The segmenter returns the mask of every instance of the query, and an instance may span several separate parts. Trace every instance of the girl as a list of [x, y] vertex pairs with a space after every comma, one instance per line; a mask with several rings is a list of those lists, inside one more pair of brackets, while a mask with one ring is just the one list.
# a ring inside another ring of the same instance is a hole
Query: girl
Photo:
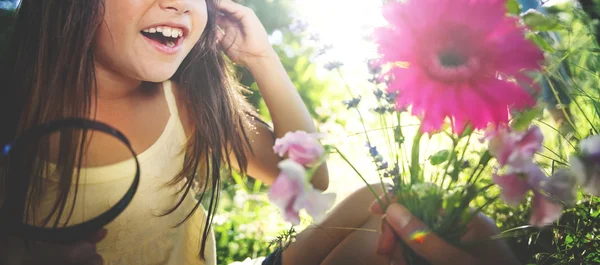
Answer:
[[[71, 117], [80, 117], [102, 121], [122, 131], [130, 140], [139, 157], [142, 170], [141, 183], [134, 199], [124, 213], [102, 231], [90, 236], [89, 240], [69, 247], [37, 245], [26, 253], [17, 239], [3, 240], [4, 264], [96, 264], [104, 260], [104, 264], [215, 264], [214, 240], [209, 227], [218, 196], [213, 194], [207, 214], [188, 192], [196, 175], [203, 191], [218, 190], [220, 167], [225, 166], [235, 168], [269, 184], [277, 177], [279, 159], [272, 150], [275, 138], [295, 129], [314, 133], [315, 127], [306, 108], [269, 43], [265, 30], [250, 9], [228, 0], [49, 0], [41, 1], [23, 0], [18, 10], [11, 42], [2, 61], [0, 107], [1, 122], [0, 142], [7, 142], [28, 128], [49, 121]], [[254, 117], [239, 88], [235, 86], [229, 72], [223, 50], [232, 62], [250, 68], [273, 118], [274, 132]], [[100, 200], [107, 198], [120, 182], [114, 181], [86, 197]], [[325, 167], [311, 181], [317, 189], [325, 190], [329, 184]], [[91, 139], [90, 152], [103, 152], [92, 147], [102, 145], [101, 139]], [[116, 160], [126, 154], [105, 153], [99, 157]], [[146, 209], [168, 211], [166, 216], [158, 217]], [[117, 174], [118, 169], [106, 167], [105, 175]], [[182, 152], [160, 152], [167, 149], [179, 148]], [[174, 185], [183, 181], [184, 187]]]
[[[0, 143], [8, 142], [32, 126], [59, 119], [78, 117], [98, 120], [117, 128], [127, 136], [138, 154], [142, 173], [140, 186], [133, 200], [121, 215], [104, 229], [88, 236], [86, 240], [69, 246], [37, 243], [26, 250], [22, 240], [0, 235], [0, 264], [20, 265], [55, 264], [125, 264], [162, 265], [215, 264], [215, 243], [210, 227], [218, 196], [213, 192], [207, 212], [189, 192], [196, 178], [203, 194], [218, 190], [220, 168], [224, 166], [242, 171], [268, 184], [273, 183], [278, 173], [277, 165], [279, 159], [272, 150], [275, 138], [297, 129], [315, 133], [315, 128], [305, 107], [268, 41], [266, 32], [251, 10], [228, 0], [23, 0], [19, 8], [11, 42], [0, 62]], [[327, 227], [351, 227], [377, 229], [380, 217], [370, 214], [367, 208], [373, 196], [364, 188], [348, 198], [320, 225], [324, 229], [309, 228], [299, 235], [297, 241], [284, 251], [277, 251], [264, 264], [386, 264], [375, 252], [377, 234], [333, 229]], [[273, 119], [274, 132], [256, 118], [230, 76], [225, 55], [233, 62], [248, 67], [254, 77]], [[107, 176], [118, 175], [121, 169], [113, 164], [127, 158], [127, 154], [102, 149], [102, 138], [93, 137], [87, 151], [99, 155], [98, 163], [112, 165], [95, 169]], [[94, 186], [94, 193], [86, 195], [86, 201], [110, 199], [123, 183], [111, 178], [100, 183], [80, 181], [80, 186]], [[311, 180], [315, 188], [325, 190], [328, 185], [327, 171], [324, 165]], [[59, 191], [69, 191], [71, 175], [59, 183]], [[165, 216], [156, 216], [154, 210], [167, 211]]]

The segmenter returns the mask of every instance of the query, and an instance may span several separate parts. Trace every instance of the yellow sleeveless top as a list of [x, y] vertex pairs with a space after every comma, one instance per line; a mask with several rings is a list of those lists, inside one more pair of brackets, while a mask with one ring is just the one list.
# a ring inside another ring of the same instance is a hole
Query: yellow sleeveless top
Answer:
[[[174, 228], [192, 210], [196, 203], [194, 196], [190, 193], [174, 213], [160, 217], [159, 214], [171, 208], [181, 198], [181, 194], [174, 195], [178, 187], [171, 188], [163, 186], [182, 170], [184, 157], [183, 149], [186, 139], [184, 129], [180, 120], [170, 81], [165, 81], [163, 87], [170, 113], [170, 117], [164, 130], [159, 138], [150, 148], [138, 155], [141, 171], [140, 185], [133, 200], [120, 216], [107, 226], [108, 236], [97, 245], [98, 252], [103, 256], [106, 265], [216, 265], [216, 254], [214, 236], [212, 230], [207, 242], [204, 261], [198, 258], [200, 243], [206, 217], [204, 208], [200, 208], [181, 226]], [[128, 185], [118, 178], [122, 163], [90, 169], [94, 172], [87, 172], [84, 185], [93, 185], [94, 194], [86, 193], [86, 200], [94, 198], [107, 200], [110, 205], [114, 205]], [[115, 195], [113, 190], [120, 190]]]
[[[204, 261], [198, 257], [206, 216], [205, 209], [200, 206], [183, 225], [173, 228], [189, 214], [196, 204], [196, 200], [193, 194], [189, 194], [175, 212], [165, 216], [159, 215], [174, 206], [181, 198], [182, 194], [175, 194], [183, 184], [173, 187], [163, 186], [174, 178], [183, 168], [184, 155], [183, 148], [187, 142], [183, 126], [180, 120], [170, 80], [162, 84], [170, 113], [170, 117], [160, 137], [150, 148], [138, 155], [141, 176], [138, 189], [133, 199], [126, 209], [112, 222], [105, 227], [108, 231], [107, 237], [97, 245], [97, 251], [105, 261], [104, 265], [216, 265], [216, 255], [214, 235], [212, 231], [207, 241]], [[77, 200], [77, 209], [82, 209], [86, 213], [98, 214], [114, 204], [120, 199], [131, 184], [131, 177], [134, 170], [131, 166], [131, 161], [124, 161], [112, 165], [82, 169], [79, 185], [85, 186], [85, 198]], [[21, 256], [29, 254], [24, 252], [22, 240], [14, 239], [7, 246], [8, 257], [0, 257], [0, 264], [20, 264]], [[40, 209], [52, 207], [41, 202]], [[74, 220], [79, 217], [76, 209], [73, 213]]]

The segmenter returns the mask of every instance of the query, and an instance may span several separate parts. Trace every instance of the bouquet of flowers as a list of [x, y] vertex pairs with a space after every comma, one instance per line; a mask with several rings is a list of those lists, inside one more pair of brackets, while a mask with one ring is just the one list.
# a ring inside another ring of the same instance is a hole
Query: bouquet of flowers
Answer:
[[[383, 6], [383, 15], [389, 24], [375, 30], [374, 36], [381, 57], [368, 63], [374, 82], [373, 98], [377, 105], [371, 109], [385, 126], [382, 130], [387, 146], [385, 153], [372, 141], [363, 121], [367, 150], [375, 165], [383, 186], [391, 183], [390, 199], [403, 205], [440, 237], [459, 248], [470, 219], [498, 198], [512, 206], [518, 206], [532, 193], [531, 226], [542, 227], [557, 221], [564, 208], [575, 204], [578, 185], [591, 194], [600, 195], [600, 136], [593, 136], [581, 141], [578, 153], [572, 156], [569, 167], [549, 171], [534, 161], [534, 156], [543, 149], [543, 131], [533, 123], [545, 107], [537, 101], [540, 91], [538, 73], [543, 71], [544, 54], [538, 46], [545, 44], [531, 31], [554, 28], [556, 21], [536, 11], [529, 11], [520, 16], [519, 4], [512, 0], [407, 0], [402, 2], [390, 1]], [[318, 143], [319, 136], [296, 131], [278, 140], [274, 151], [289, 158], [280, 164], [282, 172], [269, 193], [269, 198], [282, 208], [286, 220], [298, 223], [298, 210], [305, 208], [308, 213], [318, 218], [333, 204], [334, 196], [313, 189], [307, 181], [328, 152], [335, 152], [350, 163], [336, 147], [323, 147]], [[356, 110], [362, 121], [360, 106], [364, 99], [356, 97], [344, 102], [348, 109]], [[408, 248], [404, 248], [408, 264], [428, 264]], [[434, 140], [444, 146], [425, 156], [425, 151]], [[405, 120], [417, 120], [414, 130]], [[415, 240], [422, 240], [422, 234], [413, 236]], [[388, 204], [379, 200], [383, 209]]]

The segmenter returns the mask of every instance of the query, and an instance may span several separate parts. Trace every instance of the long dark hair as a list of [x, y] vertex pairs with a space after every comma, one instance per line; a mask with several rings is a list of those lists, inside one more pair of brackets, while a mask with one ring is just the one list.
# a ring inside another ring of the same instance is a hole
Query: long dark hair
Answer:
[[[75, 117], [89, 118], [93, 112], [91, 107], [96, 94], [95, 66], [92, 46], [96, 30], [103, 22], [103, 0], [47, 0], [41, 1], [23, 0], [16, 14], [13, 35], [0, 63], [0, 142], [7, 142], [27, 128], [53, 120]], [[208, 199], [208, 213], [202, 237], [200, 255], [204, 258], [204, 251], [219, 197], [220, 175], [223, 166], [231, 167], [230, 155], [234, 156], [243, 174], [247, 165], [245, 150], [251, 150], [245, 129], [254, 113], [244, 97], [241, 89], [231, 77], [230, 68], [216, 42], [217, 0], [206, 0], [208, 11], [208, 23], [200, 39], [171, 79], [178, 84], [184, 105], [193, 123], [193, 131], [186, 146], [183, 169], [169, 184], [175, 184], [185, 180], [186, 184], [180, 191], [181, 199], [167, 214], [172, 213], [191, 192], [195, 177], [199, 176], [201, 197], [196, 206], [182, 222], [186, 221], [200, 206], [202, 201]], [[68, 193], [71, 185], [71, 178], [64, 175], [58, 192], [64, 195]], [[64, 200], [55, 206], [61, 213], [65, 205]], [[31, 180], [30, 185], [37, 185], [40, 180]]]

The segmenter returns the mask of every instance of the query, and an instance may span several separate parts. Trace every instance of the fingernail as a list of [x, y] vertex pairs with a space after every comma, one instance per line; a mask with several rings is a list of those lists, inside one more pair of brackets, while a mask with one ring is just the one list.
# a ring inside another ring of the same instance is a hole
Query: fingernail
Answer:
[[387, 215], [385, 214], [381, 217], [380, 222], [380, 228], [379, 232], [382, 233], [384, 228], [387, 221], [387, 219], [386, 221]]
[[369, 208], [370, 210], [370, 212], [374, 213], [375, 211], [374, 209], [376, 208], [374, 207], [378, 207], [378, 203], [379, 204], [377, 200], [376, 200], [372, 202]]
[[388, 222], [399, 225], [401, 229], [405, 228], [411, 220], [413, 215], [412, 214], [409, 210], [405, 208], [405, 207], [398, 204], [391, 204], [387, 209], [386, 213]]

